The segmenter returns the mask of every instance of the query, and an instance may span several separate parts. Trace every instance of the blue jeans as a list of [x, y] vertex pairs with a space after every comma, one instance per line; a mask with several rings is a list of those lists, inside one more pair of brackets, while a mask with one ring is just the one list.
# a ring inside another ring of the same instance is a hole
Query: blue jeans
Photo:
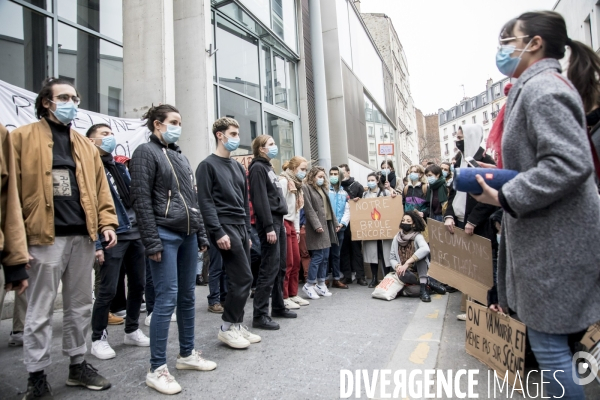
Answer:
[[155, 293], [154, 286], [150, 264], [150, 259], [145, 256], [146, 272], [145, 294], [146, 306], [146, 311], [149, 316], [153, 312], [155, 301]]
[[332, 243], [330, 250], [329, 259], [329, 264], [331, 267], [333, 278], [335, 280], [340, 280], [342, 276], [341, 271], [340, 260], [340, 256], [342, 245], [344, 238], [344, 233], [345, 229], [341, 229], [337, 234], [338, 238], [338, 245]]
[[317, 280], [321, 285], [326, 279], [329, 256], [330, 248], [322, 249], [309, 251], [311, 258], [309, 269], [307, 282], [311, 284], [317, 283]]
[[209, 277], [208, 281], [209, 289], [209, 294], [207, 297], [209, 306], [210, 306], [220, 303], [222, 306], [225, 302], [227, 292], [228, 282], [227, 275], [223, 269], [223, 261], [221, 253], [216, 243], [211, 236], [211, 244], [209, 248], [209, 255], [210, 259], [209, 266]]
[[195, 304], [195, 281], [198, 245], [196, 234], [188, 235], [179, 232], [175, 232], [159, 226], [157, 230], [163, 246], [161, 263], [150, 260], [150, 264], [155, 291], [155, 304], [151, 321], [150, 330], [151, 371], [167, 363], [166, 352], [171, 317], [176, 307], [177, 321], [179, 333], [179, 354], [183, 357], [189, 356], [194, 348]]
[[440, 222], [444, 222], [443, 215], [433, 215], [429, 217], [433, 219]]
[[[531, 347], [539, 365], [539, 370], [545, 370], [543, 382], [547, 382], [544, 392], [544, 396], [559, 398], [569, 400], [585, 400], [585, 396], [583, 388], [573, 380], [573, 376], [574, 368], [572, 359], [573, 355], [570, 349], [568, 341], [569, 335], [549, 334], [533, 330], [528, 327], [527, 332]], [[554, 374], [558, 369], [564, 372], [557, 372], [555, 380]]]
[[203, 261], [204, 253], [198, 253], [197, 263], [196, 268], [196, 275], [200, 275], [202, 274], [203, 266]]

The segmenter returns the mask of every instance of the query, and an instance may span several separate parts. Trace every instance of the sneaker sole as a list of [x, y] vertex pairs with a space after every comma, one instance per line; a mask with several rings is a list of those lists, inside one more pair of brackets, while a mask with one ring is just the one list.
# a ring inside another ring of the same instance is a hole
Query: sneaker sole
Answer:
[[291, 301], [299, 305], [300, 306], [306, 306], [310, 304], [309, 302], [303, 299], [301, 300], [303, 301], [291, 300]]
[[180, 393], [182, 391], [181, 387], [179, 390], [174, 390], [170, 391], [160, 390], [153, 384], [147, 380], [146, 381], [146, 385], [151, 388], [155, 390], [160, 393], [169, 395], [174, 394]]
[[181, 370], [190, 370], [207, 371], [211, 371], [216, 369], [217, 368], [216, 364], [214, 367], [210, 368], [205, 368], [189, 365], [176, 363], [176, 369]]
[[251, 342], [250, 344], [249, 340], [247, 345], [244, 343], [231, 343], [224, 339], [220, 337], [218, 337], [219, 340], [227, 345], [232, 348], [237, 349], [245, 349], [249, 347], [250, 347]]
[[65, 382], [67, 386], [81, 386], [85, 387], [90, 390], [99, 391], [105, 390], [110, 388], [112, 384], [108, 383], [108, 385], [104, 387], [102, 386], [98, 386], [88, 385], [82, 382], [69, 379]]
[[139, 342], [124, 340], [124, 344], [127, 345], [131, 346], [144, 347], [150, 347], [150, 343], [148, 342], [147, 344], [143, 344]]
[[[92, 351], [91, 354], [97, 358], [101, 360], [106, 360], [111, 359], [116, 357], [116, 353], [115, 353], [111, 355], [107, 355], [105, 356], [99, 355]], [[100, 390], [98, 389], [93, 389], [96, 390]]]
[[11, 347], [21, 347], [23, 346], [23, 342], [10, 342], [7, 344]]
[[216, 311], [209, 308], [207, 310], [212, 313], [221, 314], [223, 314], [224, 311]]
[[321, 297], [317, 295], [317, 297], [313, 297], [309, 294], [307, 292], [303, 291], [303, 292], [309, 299], [314, 300], [318, 299]]
[[259, 340], [253, 339], [255, 340], [245, 339], [248, 340], [251, 344], [255, 344], [261, 342], [262, 338], [257, 339]]
[[285, 307], [288, 309], [292, 310], [296, 309], [300, 309], [300, 305], [294, 302], [291, 303], [293, 304], [285, 304]]

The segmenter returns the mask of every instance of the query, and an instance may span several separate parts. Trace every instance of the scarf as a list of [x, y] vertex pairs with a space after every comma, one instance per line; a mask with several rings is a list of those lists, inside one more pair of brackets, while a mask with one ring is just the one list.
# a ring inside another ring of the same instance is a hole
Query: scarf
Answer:
[[402, 265], [404, 265], [409, 258], [413, 256], [415, 252], [414, 243], [414, 238], [420, 233], [415, 231], [411, 231], [405, 234], [401, 229], [397, 236], [398, 246], [398, 251], [400, 259]]
[[131, 208], [131, 204], [130, 191], [117, 167], [111, 154], [107, 154], [101, 156], [104, 166], [113, 178], [116, 185], [116, 189], [123, 204], [126, 208]]
[[432, 184], [429, 184], [426, 199], [432, 199], [432, 190], [437, 190], [438, 194], [438, 200], [441, 206], [448, 200], [446, 188], [446, 181], [441, 175], [438, 180]]
[[[486, 145], [487, 149], [495, 152], [497, 156], [497, 165], [498, 169], [503, 169], [502, 154], [502, 139], [504, 127], [504, 119], [506, 106], [506, 102], [502, 107], [499, 112], [496, 120], [491, 129]], [[508, 96], [508, 94], [513, 85], [509, 83], [505, 86], [504, 91], [505, 95]]]
[[302, 181], [297, 178], [295, 174], [291, 173], [289, 169], [287, 169], [280, 174], [280, 179], [283, 178], [287, 179], [288, 183], [288, 191], [292, 192], [295, 196], [296, 200], [296, 212], [298, 212], [303, 208], [304, 204], [304, 200], [302, 186]]

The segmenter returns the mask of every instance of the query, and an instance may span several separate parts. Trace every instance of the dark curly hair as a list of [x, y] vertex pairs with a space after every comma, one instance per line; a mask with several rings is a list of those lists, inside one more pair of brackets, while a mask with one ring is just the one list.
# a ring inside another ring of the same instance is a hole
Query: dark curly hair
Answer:
[[418, 215], [416, 211], [408, 211], [404, 213], [405, 217], [406, 215], [410, 216], [413, 222], [413, 228], [412, 230], [417, 232], [421, 232], [425, 231], [426, 227], [426, 225], [424, 219]]

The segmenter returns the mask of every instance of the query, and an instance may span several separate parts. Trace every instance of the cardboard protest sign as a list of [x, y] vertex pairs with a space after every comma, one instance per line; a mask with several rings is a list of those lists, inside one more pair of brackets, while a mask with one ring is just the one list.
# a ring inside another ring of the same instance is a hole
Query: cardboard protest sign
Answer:
[[475, 357], [495, 371], [499, 379], [503, 380], [508, 373], [508, 383], [517, 389], [521, 389], [524, 377], [525, 363], [526, 331], [526, 326], [522, 323], [505, 315], [498, 314], [481, 305], [468, 300], [467, 305], [466, 338], [465, 346], [467, 353]]
[[374, 240], [393, 239], [399, 230], [399, 226], [403, 216], [403, 207], [401, 195], [394, 198], [388, 196], [382, 197], [357, 200], [357, 202], [349, 201], [350, 213], [350, 223], [352, 239], [354, 241]]
[[584, 336], [581, 341], [582, 344], [586, 346], [588, 350], [592, 349], [596, 343], [600, 342], [600, 321], [590, 327], [589, 328]]
[[250, 155], [244, 155], [236, 156], [232, 156], [232, 158], [239, 162], [244, 166], [247, 171], [254, 157], [251, 153]]
[[455, 227], [455, 233], [451, 234], [441, 222], [430, 219], [428, 220], [429, 240], [431, 255], [431, 261], [429, 275], [442, 282], [452, 286], [469, 295], [480, 303], [487, 304], [487, 292], [493, 285], [492, 249], [490, 240], [477, 235], [469, 236], [462, 230]]

